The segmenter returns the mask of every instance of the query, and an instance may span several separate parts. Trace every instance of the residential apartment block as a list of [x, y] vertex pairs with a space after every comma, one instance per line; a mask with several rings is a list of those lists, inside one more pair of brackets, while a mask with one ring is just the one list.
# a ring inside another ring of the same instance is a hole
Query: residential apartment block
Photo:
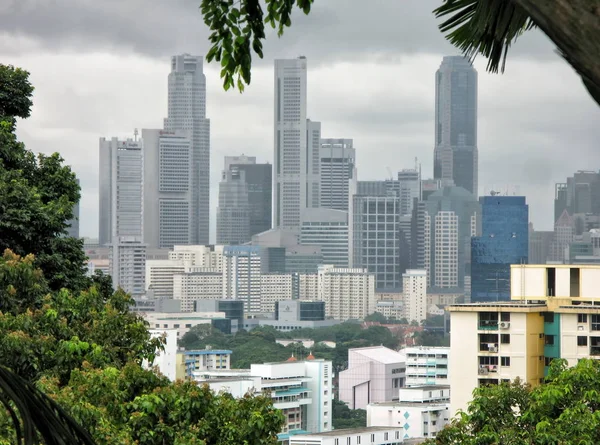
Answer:
[[551, 360], [555, 358], [565, 358], [570, 365], [574, 365], [579, 359], [600, 356], [600, 265], [512, 265], [511, 270], [511, 301], [503, 303], [485, 303], [451, 306], [451, 345], [450, 369], [460, 369], [460, 373], [452, 371], [450, 378], [453, 393], [451, 406], [453, 414], [457, 410], [466, 408], [474, 388], [484, 384], [493, 384], [518, 378], [534, 386], [542, 383]]
[[400, 352], [406, 355], [406, 386], [441, 385], [447, 385], [450, 383], [449, 378], [449, 365], [450, 347], [421, 347], [411, 347], [402, 349]]
[[318, 277], [318, 300], [325, 301], [326, 316], [339, 320], [362, 319], [375, 311], [375, 278], [373, 274], [368, 273], [366, 269], [355, 268], [351, 269], [336, 268], [331, 265], [319, 266]]

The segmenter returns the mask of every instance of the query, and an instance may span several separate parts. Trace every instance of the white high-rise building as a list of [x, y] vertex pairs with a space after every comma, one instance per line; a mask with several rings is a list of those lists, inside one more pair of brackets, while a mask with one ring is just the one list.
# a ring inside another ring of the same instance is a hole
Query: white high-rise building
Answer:
[[143, 195], [143, 170], [144, 154], [142, 142], [130, 139], [123, 141], [113, 137], [110, 141], [100, 137], [99, 144], [99, 242], [101, 246], [111, 244], [113, 237], [127, 236], [142, 237]]
[[260, 312], [261, 306], [261, 259], [259, 246], [225, 246], [223, 253], [223, 299], [232, 299], [244, 301], [244, 312]]
[[439, 211], [435, 216], [434, 220], [435, 228], [434, 234], [435, 240], [434, 262], [435, 266], [435, 279], [434, 286], [441, 288], [449, 288], [458, 287], [459, 280], [458, 265], [458, 243], [459, 239], [458, 224], [458, 216], [452, 211]]
[[[203, 70], [203, 57], [186, 54], [171, 57], [171, 71], [168, 77], [168, 116], [164, 121], [164, 129], [170, 131], [183, 130], [189, 132], [190, 138], [191, 159], [190, 166], [191, 184], [190, 219], [188, 223], [190, 228], [190, 241], [182, 244], [208, 244], [209, 240], [210, 180], [210, 120], [206, 118], [206, 80]], [[168, 211], [175, 213], [181, 213], [182, 217], [186, 213], [181, 205]]]
[[307, 62], [305, 56], [296, 59], [284, 60], [275, 60], [274, 86], [275, 90], [274, 113], [273, 216], [273, 227], [297, 229], [300, 225], [301, 211], [307, 207], [319, 207], [319, 173], [320, 123], [307, 120]]
[[405, 312], [408, 320], [420, 322], [426, 319], [427, 313], [427, 270], [407, 270], [403, 275], [403, 293]]
[[126, 292], [133, 296], [144, 295], [145, 287], [146, 246], [140, 242], [140, 237], [122, 237], [114, 237], [110, 247], [109, 256], [109, 268], [114, 288], [120, 287]]
[[351, 183], [356, 183], [357, 179], [355, 162], [356, 156], [356, 152], [353, 147], [353, 139], [321, 139], [320, 156], [320, 206], [326, 208], [348, 211], [350, 195], [350, 189], [353, 188]]
[[261, 312], [265, 313], [268, 312], [275, 313], [275, 303], [281, 301], [293, 299], [293, 278], [292, 274], [261, 274]]
[[193, 207], [193, 176], [192, 163], [193, 155], [189, 137], [190, 133], [186, 131], [171, 131], [151, 129], [142, 129], [142, 136], [144, 147], [144, 230], [144, 240], [149, 247], [156, 248], [172, 248], [175, 244], [185, 245], [194, 244], [194, 232], [192, 228], [192, 222], [194, 218]]
[[181, 312], [194, 312], [194, 302], [197, 300], [217, 300], [221, 299], [223, 290], [223, 274], [212, 269], [195, 266], [190, 266], [185, 268], [184, 273], [177, 273], [173, 275], [173, 298], [180, 301], [180, 308]]
[[318, 271], [318, 299], [325, 302], [326, 316], [338, 320], [361, 319], [375, 311], [375, 274], [368, 273], [366, 269], [356, 268], [336, 268], [332, 265], [321, 265]]

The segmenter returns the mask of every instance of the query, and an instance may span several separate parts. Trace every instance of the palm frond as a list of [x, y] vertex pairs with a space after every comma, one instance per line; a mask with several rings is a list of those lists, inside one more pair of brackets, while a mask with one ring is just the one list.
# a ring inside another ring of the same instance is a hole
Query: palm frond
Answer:
[[508, 49], [515, 40], [524, 32], [531, 29], [535, 26], [528, 14], [521, 8], [509, 0], [444, 0], [443, 4], [433, 11], [437, 18], [447, 18], [439, 27], [451, 43], [458, 48], [471, 60], [478, 54], [485, 56], [488, 60], [487, 70], [493, 72], [504, 71]]
[[36, 445], [42, 443], [48, 445], [95, 445], [94, 441], [88, 432], [83, 428], [54, 401], [16, 374], [0, 366], [0, 401], [5, 407], [12, 419], [16, 437], [16, 445]]

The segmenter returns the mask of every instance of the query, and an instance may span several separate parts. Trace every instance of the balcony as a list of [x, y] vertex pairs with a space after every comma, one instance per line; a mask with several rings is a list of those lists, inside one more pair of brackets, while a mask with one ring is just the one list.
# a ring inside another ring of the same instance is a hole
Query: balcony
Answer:
[[499, 329], [499, 324], [497, 320], [479, 320], [478, 330], [491, 331], [495, 331]]
[[498, 344], [494, 343], [480, 343], [479, 351], [481, 352], [498, 353]]
[[498, 371], [498, 365], [479, 365], [478, 373], [479, 375], [483, 375], [496, 374]]
[[590, 356], [600, 356], [600, 346], [590, 346]]

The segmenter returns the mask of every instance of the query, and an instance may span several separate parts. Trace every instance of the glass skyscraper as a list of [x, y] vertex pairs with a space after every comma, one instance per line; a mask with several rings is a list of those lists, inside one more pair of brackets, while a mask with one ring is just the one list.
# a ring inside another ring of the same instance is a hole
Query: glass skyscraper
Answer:
[[442, 179], [453, 180], [455, 186], [463, 187], [477, 197], [478, 178], [477, 119], [477, 72], [467, 58], [460, 56], [449, 56], [443, 58], [442, 64], [436, 74], [435, 136], [434, 167], [434, 179]]
[[471, 239], [471, 302], [485, 302], [506, 301], [510, 300], [510, 264], [528, 264], [528, 208], [525, 197], [519, 196], [486, 196], [480, 198], [482, 210], [482, 235]]

